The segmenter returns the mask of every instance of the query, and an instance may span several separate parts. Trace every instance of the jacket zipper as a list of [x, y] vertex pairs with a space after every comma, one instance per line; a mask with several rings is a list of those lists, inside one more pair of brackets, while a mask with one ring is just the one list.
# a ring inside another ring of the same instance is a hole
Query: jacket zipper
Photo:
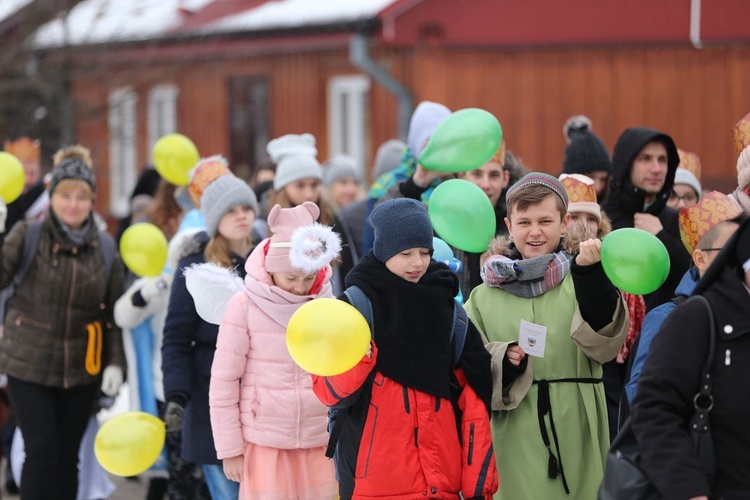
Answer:
[[473, 457], [474, 438], [475, 424], [471, 422], [470, 427], [469, 445], [468, 454], [468, 458], [467, 463], [470, 467], [472, 465]]
[[21, 326], [24, 324], [26, 324], [49, 330], [52, 330], [51, 324], [43, 322], [36, 321], [25, 317], [26, 316], [19, 315], [15, 321], [16, 326]]
[[74, 247], [73, 253], [75, 257], [72, 261], [72, 273], [70, 290], [68, 302], [66, 309], [66, 325], [64, 337], [64, 359], [63, 388], [69, 388], [68, 374], [69, 366], [69, 347], [70, 325], [72, 313], [73, 292], [75, 291], [77, 272], [77, 254], [76, 247]]

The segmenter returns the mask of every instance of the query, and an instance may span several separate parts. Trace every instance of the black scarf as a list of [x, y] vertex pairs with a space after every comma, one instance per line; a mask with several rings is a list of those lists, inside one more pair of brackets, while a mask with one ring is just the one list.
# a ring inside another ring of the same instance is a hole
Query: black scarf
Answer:
[[458, 292], [458, 278], [446, 265], [432, 261], [426, 273], [418, 283], [412, 283], [390, 272], [383, 263], [379, 262], [370, 250], [352, 270], [346, 278], [346, 287], [356, 285], [362, 289], [372, 302], [373, 309], [374, 339], [378, 349], [377, 369], [385, 376], [408, 387], [445, 398], [450, 398], [450, 374], [452, 367], [450, 336], [453, 324], [453, 298]]

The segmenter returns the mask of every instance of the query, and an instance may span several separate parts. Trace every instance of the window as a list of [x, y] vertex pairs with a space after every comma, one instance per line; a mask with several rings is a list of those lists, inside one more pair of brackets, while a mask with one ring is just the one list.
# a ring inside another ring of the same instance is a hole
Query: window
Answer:
[[339, 154], [345, 154], [353, 157], [362, 170], [363, 178], [365, 173], [365, 163], [367, 159], [367, 144], [369, 116], [368, 97], [370, 86], [370, 80], [364, 76], [359, 75], [355, 76], [338, 76], [330, 79], [328, 85], [328, 113], [329, 157]]
[[249, 178], [258, 164], [267, 156], [265, 147], [269, 140], [269, 88], [268, 79], [261, 75], [244, 75], [229, 77], [228, 82], [228, 109], [230, 140], [230, 164], [235, 169], [235, 173], [241, 177]]
[[151, 152], [155, 143], [163, 136], [177, 131], [177, 112], [176, 105], [179, 92], [178, 88], [173, 85], [159, 85], [150, 90], [148, 100], [148, 131], [149, 159], [151, 156]]
[[121, 88], [112, 92], [109, 97], [110, 160], [110, 211], [113, 216], [120, 217], [127, 215], [130, 209], [129, 204], [129, 197], [135, 182], [137, 168], [136, 129], [136, 109], [137, 95], [131, 88]]

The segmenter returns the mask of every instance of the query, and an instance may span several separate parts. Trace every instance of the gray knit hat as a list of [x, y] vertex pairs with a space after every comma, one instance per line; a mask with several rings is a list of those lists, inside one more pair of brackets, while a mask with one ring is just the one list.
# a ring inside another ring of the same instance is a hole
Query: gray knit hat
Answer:
[[89, 184], [93, 193], [96, 193], [96, 180], [93, 172], [80, 157], [69, 157], [62, 161], [53, 168], [51, 179], [49, 186], [49, 193], [52, 194], [61, 180], [66, 179], [73, 179], [82, 180]]
[[413, 113], [410, 122], [407, 138], [407, 144], [415, 158], [418, 159], [427, 142], [437, 127], [451, 115], [451, 111], [445, 106], [439, 103], [428, 101], [421, 101]]
[[403, 156], [407, 146], [404, 142], [396, 139], [390, 139], [382, 144], [376, 152], [373, 171], [373, 179], [377, 179], [383, 174], [399, 167]]
[[362, 177], [356, 161], [353, 157], [346, 155], [337, 155], [327, 160], [323, 165], [323, 182], [326, 187], [329, 187], [339, 180], [350, 178], [355, 179], [358, 184], [362, 182]]
[[259, 214], [257, 199], [253, 191], [247, 184], [229, 171], [226, 160], [220, 156], [213, 156], [199, 161], [191, 173], [191, 181], [187, 191], [192, 191], [192, 195], [199, 195], [199, 208], [205, 219], [207, 232], [212, 238], [216, 235], [221, 218], [234, 207], [239, 205], [251, 207], [255, 214]]
[[692, 172], [684, 168], [679, 167], [676, 169], [675, 176], [674, 185], [681, 184], [687, 185], [695, 191], [697, 199], [700, 199], [702, 196], [702, 187], [699, 180], [697, 178]]
[[307, 134], [288, 134], [270, 141], [266, 149], [272, 160], [276, 165], [276, 173], [274, 179], [274, 188], [277, 192], [290, 183], [307, 178], [322, 179], [322, 169], [316, 158], [317, 152], [315, 145], [315, 139], [313, 135]]
[[398, 253], [411, 248], [427, 248], [433, 251], [433, 231], [427, 210], [423, 204], [413, 199], [403, 198], [399, 198], [386, 201], [375, 207], [370, 216], [370, 220], [374, 230], [374, 236], [373, 251], [376, 258], [383, 263]]

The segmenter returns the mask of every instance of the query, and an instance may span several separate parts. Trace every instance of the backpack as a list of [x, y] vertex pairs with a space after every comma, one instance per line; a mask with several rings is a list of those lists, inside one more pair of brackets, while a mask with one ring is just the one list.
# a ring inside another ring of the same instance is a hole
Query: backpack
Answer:
[[[0, 291], [0, 325], [4, 320], [8, 303], [12, 297], [15, 289], [23, 282], [32, 264], [38, 248], [42, 230], [42, 221], [28, 221], [26, 232], [24, 236], [22, 260], [11, 282]], [[99, 239], [104, 259], [105, 273], [108, 281], [110, 275], [115, 256], [115, 243], [113, 238], [105, 231], [99, 231]]]
[[[453, 353], [453, 368], [458, 367], [465, 342], [468, 329], [468, 315], [462, 306], [454, 301], [453, 322], [450, 336], [451, 346]], [[374, 317], [371, 301], [361, 288], [354, 286], [350, 286], [343, 292], [351, 305], [355, 307], [365, 318], [370, 328], [372, 339], [375, 340]], [[334, 459], [337, 443], [349, 412], [349, 407], [341, 414], [337, 408], [331, 408], [328, 413], [329, 421], [329, 440], [326, 450], [326, 457]], [[460, 430], [460, 411], [457, 404], [461, 391], [461, 387], [451, 369], [451, 401], [456, 417], [458, 427]], [[375, 369], [366, 380], [365, 385], [371, 385]]]

